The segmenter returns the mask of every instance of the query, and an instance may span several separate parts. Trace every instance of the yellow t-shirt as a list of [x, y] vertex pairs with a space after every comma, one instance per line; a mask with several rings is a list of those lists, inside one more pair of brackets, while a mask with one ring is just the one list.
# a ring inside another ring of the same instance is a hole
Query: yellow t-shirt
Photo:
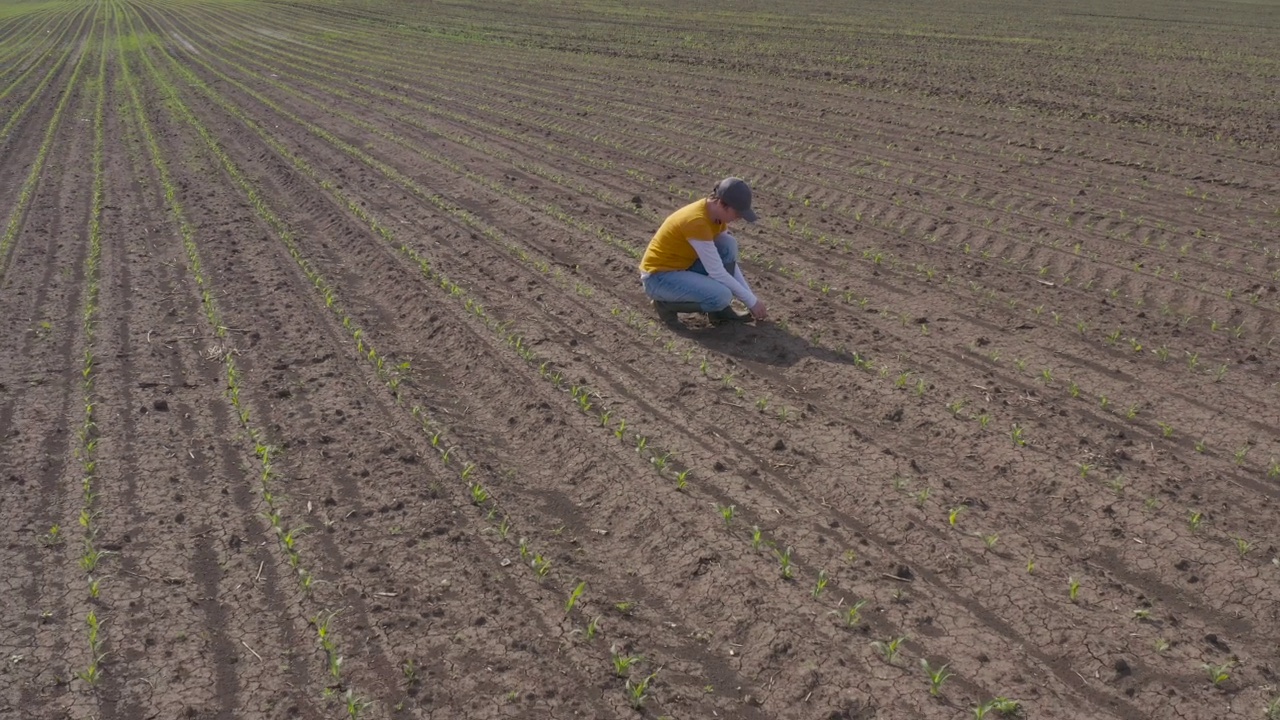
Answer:
[[708, 212], [708, 204], [705, 198], [684, 206], [668, 216], [651, 240], [639, 265], [641, 272], [646, 274], [665, 271], [686, 270], [700, 258], [690, 243], [691, 240], [714, 241], [717, 235], [725, 231], [727, 225], [712, 220]]

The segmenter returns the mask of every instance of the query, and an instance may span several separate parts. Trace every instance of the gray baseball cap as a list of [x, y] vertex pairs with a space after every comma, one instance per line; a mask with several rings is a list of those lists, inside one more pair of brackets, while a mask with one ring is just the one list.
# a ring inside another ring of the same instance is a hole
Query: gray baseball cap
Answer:
[[713, 192], [713, 197], [719, 199], [739, 213], [741, 217], [750, 223], [756, 222], [758, 217], [752, 208], [752, 191], [745, 181], [736, 177], [727, 177], [718, 183]]

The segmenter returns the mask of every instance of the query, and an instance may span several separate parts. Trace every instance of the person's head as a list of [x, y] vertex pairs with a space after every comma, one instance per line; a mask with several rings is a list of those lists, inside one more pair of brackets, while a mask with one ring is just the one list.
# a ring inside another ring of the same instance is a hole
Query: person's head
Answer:
[[750, 223], [754, 223], [759, 218], [752, 208], [752, 193], [750, 188], [744, 180], [736, 177], [726, 177], [717, 184], [707, 200], [716, 206], [721, 220], [727, 223], [740, 218]]

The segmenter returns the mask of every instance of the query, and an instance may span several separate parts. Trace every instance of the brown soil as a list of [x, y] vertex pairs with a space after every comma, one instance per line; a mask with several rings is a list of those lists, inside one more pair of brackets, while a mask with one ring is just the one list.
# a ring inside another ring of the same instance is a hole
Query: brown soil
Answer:
[[[1280, 427], [1278, 190], [1276, 9], [1122, 4], [1035, 10], [991, 1], [958, 14], [908, 2], [858, 8], [514, 3], [493, 5], [112, 3], [0, 14], [0, 231], [0, 468], [0, 603], [0, 718], [952, 718], [998, 696], [1016, 699], [1025, 718], [1263, 718], [1278, 694]], [[762, 222], [738, 228], [745, 272], [771, 312], [760, 324], [659, 323], [638, 285], [636, 258], [663, 217], [731, 173], [751, 181]], [[921, 661], [954, 673], [934, 695]], [[905, 637], [892, 660], [879, 648]]]

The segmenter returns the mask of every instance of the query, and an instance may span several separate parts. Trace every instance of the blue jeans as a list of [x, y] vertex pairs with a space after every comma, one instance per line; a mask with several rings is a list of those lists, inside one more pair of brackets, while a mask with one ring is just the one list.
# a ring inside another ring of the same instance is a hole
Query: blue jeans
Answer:
[[[714, 312], [728, 307], [733, 299], [731, 290], [719, 282], [710, 278], [700, 258], [688, 270], [655, 272], [642, 280], [646, 295], [655, 301], [678, 303], [698, 303], [704, 312]], [[736, 238], [726, 232], [715, 238], [715, 246], [727, 272], [732, 276], [735, 272], [738, 250]]]

